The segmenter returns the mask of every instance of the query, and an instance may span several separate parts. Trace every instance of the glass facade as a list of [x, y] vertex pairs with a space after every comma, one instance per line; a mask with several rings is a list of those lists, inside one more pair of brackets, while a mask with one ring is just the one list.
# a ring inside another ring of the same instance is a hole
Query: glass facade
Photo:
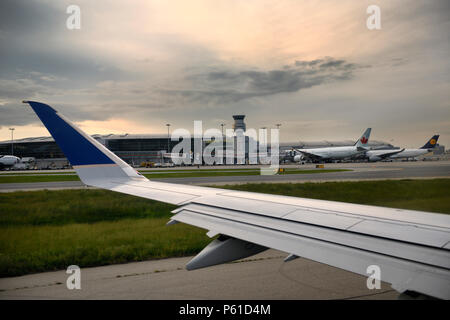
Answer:
[[[65, 158], [64, 154], [54, 141], [50, 142], [36, 142], [14, 143], [14, 155], [20, 157], [33, 157], [37, 159], [46, 159], [61, 158]], [[2, 143], [0, 146], [0, 154], [4, 155], [7, 154], [11, 154], [11, 143]]]
[[[163, 157], [163, 152], [168, 152], [167, 150], [172, 150], [181, 140], [175, 141], [169, 140], [169, 149], [168, 148], [168, 138], [162, 135], [158, 136], [150, 136], [140, 135], [124, 137], [116, 135], [105, 135], [107, 136], [94, 135], [93, 137], [103, 144], [109, 149], [129, 164], [138, 165], [143, 162], [151, 161], [157, 163], [169, 162], [169, 159]], [[49, 137], [31, 138], [21, 139], [14, 143], [14, 155], [21, 157], [33, 157], [36, 159], [58, 159], [65, 158], [63, 153], [54, 141]], [[11, 155], [11, 141], [5, 141], [0, 144], [0, 155]], [[372, 147], [385, 149], [393, 146], [389, 144], [381, 141], [372, 141]], [[280, 147], [280, 152], [289, 151], [292, 149], [292, 144], [283, 143]], [[247, 136], [245, 147], [246, 158], [248, 158], [248, 145], [249, 141]], [[194, 137], [191, 140], [191, 152], [194, 152]], [[208, 145], [212, 141], [203, 141], [203, 148]], [[327, 146], [328, 142], [322, 142], [323, 146]], [[232, 144], [236, 149], [236, 140]], [[346, 142], [336, 142], [340, 144], [345, 145]], [[226, 147], [226, 143], [224, 143], [224, 150]], [[346, 144], [351, 144], [351, 141]], [[310, 145], [315, 144], [310, 142]]]
[[[128, 163], [133, 164], [139, 164], [144, 161], [161, 162], [167, 162], [167, 159], [164, 160], [162, 151], [167, 152], [169, 142], [169, 151], [180, 141], [173, 141], [163, 137], [121, 138], [93, 137], [103, 144], [109, 149]], [[64, 154], [54, 141], [32, 141], [22, 142], [18, 141], [14, 143], [14, 155], [20, 157], [33, 157], [37, 159], [50, 159], [65, 158]], [[4, 142], [0, 144], [0, 155], [11, 155], [11, 142]], [[194, 145], [192, 138], [191, 143], [192, 150]], [[37, 138], [29, 138], [28, 140]]]
[[168, 143], [169, 141], [170, 151], [179, 141], [170, 141], [166, 138], [151, 138], [147, 139], [143, 138], [144, 139], [111, 139], [105, 140], [106, 147], [110, 150], [114, 152], [119, 151], [126, 151], [130, 152], [135, 151], [159, 151], [168, 149]]

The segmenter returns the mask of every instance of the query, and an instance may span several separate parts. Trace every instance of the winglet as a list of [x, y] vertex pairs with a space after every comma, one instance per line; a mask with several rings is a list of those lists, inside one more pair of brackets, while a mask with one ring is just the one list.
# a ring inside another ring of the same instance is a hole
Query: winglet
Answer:
[[32, 101], [24, 101], [24, 103], [28, 103], [43, 123], [78, 174], [83, 182], [89, 185], [95, 185], [94, 181], [101, 179], [141, 177], [136, 171], [104, 146], [94, 139], [82, 131], [74, 124], [64, 116], [48, 105], [43, 103]]

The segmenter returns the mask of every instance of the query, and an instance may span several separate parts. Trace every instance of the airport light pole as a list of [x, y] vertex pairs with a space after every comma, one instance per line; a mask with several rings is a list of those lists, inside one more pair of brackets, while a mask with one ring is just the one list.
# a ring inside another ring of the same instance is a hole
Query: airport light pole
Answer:
[[13, 133], [15, 129], [16, 128], [9, 128], [9, 129], [11, 132], [11, 155], [14, 155], [14, 151], [13, 144], [14, 144]]
[[[223, 123], [219, 124], [221, 125], [222, 135], [222, 150], [226, 150], [226, 140], [224, 134], [224, 126], [227, 125]], [[224, 154], [226, 153], [222, 153], [222, 156], [226, 155]], [[223, 165], [223, 161], [222, 159], [222, 163]]]

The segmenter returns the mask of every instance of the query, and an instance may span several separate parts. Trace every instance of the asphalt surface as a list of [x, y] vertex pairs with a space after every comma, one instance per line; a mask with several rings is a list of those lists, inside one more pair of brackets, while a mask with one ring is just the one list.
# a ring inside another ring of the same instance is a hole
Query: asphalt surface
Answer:
[[433, 162], [413, 163], [406, 163], [385, 164], [377, 165], [367, 163], [355, 164], [329, 164], [325, 165], [325, 169], [350, 169], [353, 171], [304, 174], [289, 174], [281, 175], [237, 176], [199, 177], [184, 178], [154, 179], [155, 180], [182, 184], [211, 185], [237, 184], [248, 183], [272, 183], [309, 182], [357, 180], [378, 180], [391, 179], [424, 178], [450, 177], [450, 162], [442, 163]]
[[382, 283], [381, 288], [370, 290], [366, 286], [368, 278], [302, 258], [285, 263], [283, 259], [287, 254], [274, 250], [269, 250], [255, 256], [236, 262], [187, 272], [184, 266], [193, 257], [176, 258], [81, 269], [81, 289], [69, 290], [66, 285], [68, 274], [64, 271], [49, 272], [18, 277], [0, 279], [0, 299], [228, 299], [397, 299], [398, 295], [388, 284]]
[[[151, 180], [182, 184], [207, 185], [218, 185], [252, 183], [281, 183], [337, 181], [380, 180], [389, 179], [428, 178], [450, 178], [450, 161], [420, 161], [416, 162], [370, 163], [325, 164], [325, 169], [350, 169], [353, 171], [321, 173], [301, 174], [271, 175], [225, 176], [207, 177], [194, 177], [153, 179]], [[22, 190], [65, 189], [82, 188], [86, 186], [80, 181], [63, 181], [61, 182], [48, 182], [20, 183], [0, 184], [0, 192], [6, 192]], [[305, 165], [301, 166], [287, 166], [305, 169], [310, 169], [314, 167], [313, 165]]]

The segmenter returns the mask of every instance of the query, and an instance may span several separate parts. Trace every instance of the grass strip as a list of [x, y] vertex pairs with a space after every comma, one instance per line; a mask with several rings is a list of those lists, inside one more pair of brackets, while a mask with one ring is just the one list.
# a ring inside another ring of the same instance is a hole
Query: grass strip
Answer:
[[[183, 172], [183, 170], [168, 172], [161, 172], [143, 173], [144, 176], [150, 179], [175, 178], [194, 177], [204, 177], [227, 176], [237, 176], [260, 175], [260, 170], [258, 169], [244, 170], [227, 169], [215, 171], [202, 170]], [[45, 182], [76, 181], [80, 180], [77, 175], [59, 174], [61, 175], [54, 174], [50, 175], [0, 175], [0, 183], [22, 183]], [[326, 173], [335, 172], [352, 171], [348, 169], [313, 169], [309, 170], [289, 169], [281, 174], [305, 174]]]
[[[84, 267], [196, 254], [211, 240], [205, 235], [205, 230], [182, 224], [167, 227], [166, 224], [175, 206], [154, 201], [104, 190], [69, 190], [0, 193], [0, 276], [15, 276], [29, 273], [63, 269], [72, 264]], [[378, 181], [281, 184], [252, 184], [228, 186], [223, 187], [230, 189], [365, 204], [444, 213], [450, 213], [450, 179], [435, 179], [431, 180], [408, 180]]]

